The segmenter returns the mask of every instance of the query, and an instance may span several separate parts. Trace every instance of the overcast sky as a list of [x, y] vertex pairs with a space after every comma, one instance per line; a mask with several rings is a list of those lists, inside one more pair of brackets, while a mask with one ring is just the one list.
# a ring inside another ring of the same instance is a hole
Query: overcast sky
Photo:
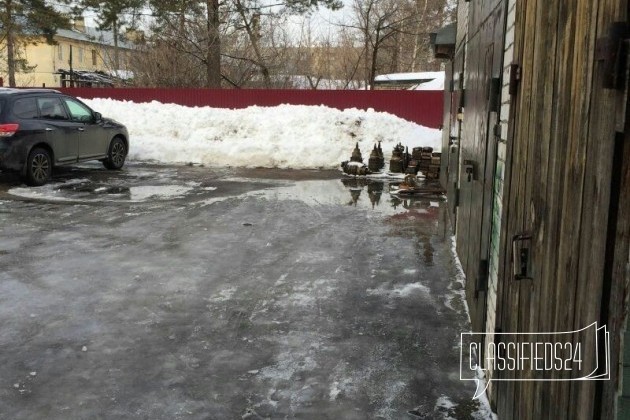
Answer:
[[[299, 35], [302, 27], [306, 27], [305, 22], [309, 22], [313, 36], [318, 36], [325, 37], [336, 32], [335, 24], [344, 22], [348, 22], [350, 17], [352, 0], [343, 0], [344, 6], [341, 10], [333, 11], [323, 7], [306, 16], [294, 16], [290, 18], [290, 26], [289, 30]], [[97, 25], [95, 20], [97, 13], [94, 11], [86, 10], [83, 14], [87, 26], [96, 27]], [[268, 0], [271, 2], [278, 2], [275, 0]]]

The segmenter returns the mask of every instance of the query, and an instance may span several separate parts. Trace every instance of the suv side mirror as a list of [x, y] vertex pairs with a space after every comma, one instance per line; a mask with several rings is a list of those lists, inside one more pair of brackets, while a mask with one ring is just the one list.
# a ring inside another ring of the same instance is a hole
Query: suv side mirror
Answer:
[[102, 121], [102, 114], [98, 112], [95, 112], [94, 115], [94, 119], [96, 123], [98, 123]]

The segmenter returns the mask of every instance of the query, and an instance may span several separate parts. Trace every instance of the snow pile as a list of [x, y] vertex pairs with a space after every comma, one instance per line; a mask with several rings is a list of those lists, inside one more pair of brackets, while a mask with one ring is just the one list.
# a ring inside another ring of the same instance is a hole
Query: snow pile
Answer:
[[141, 160], [153, 160], [165, 163], [201, 163], [209, 166], [268, 167], [305, 169], [316, 168], [338, 168], [341, 161], [348, 160], [357, 141], [366, 164], [374, 144], [381, 140], [387, 162], [395, 144], [399, 142], [410, 147], [428, 146], [439, 149], [441, 142], [441, 131], [420, 126], [387, 113], [349, 109], [342, 111], [322, 106], [307, 106], [285, 105], [274, 107], [252, 107], [234, 110], [205, 107], [194, 108], [171, 104], [152, 103], [137, 103], [107, 99], [83, 100], [97, 111], [126, 125], [130, 135], [130, 159]]

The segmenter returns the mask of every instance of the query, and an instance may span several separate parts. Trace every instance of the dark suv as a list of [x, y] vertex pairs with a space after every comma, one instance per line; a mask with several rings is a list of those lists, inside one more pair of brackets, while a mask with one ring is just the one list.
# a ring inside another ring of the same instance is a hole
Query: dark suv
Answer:
[[53, 167], [91, 160], [100, 160], [107, 169], [120, 169], [124, 164], [129, 145], [126, 126], [105, 118], [77, 99], [55, 90], [43, 89], [22, 89], [0, 88], [0, 171], [19, 171], [29, 185], [37, 186], [45, 184], [50, 177]]

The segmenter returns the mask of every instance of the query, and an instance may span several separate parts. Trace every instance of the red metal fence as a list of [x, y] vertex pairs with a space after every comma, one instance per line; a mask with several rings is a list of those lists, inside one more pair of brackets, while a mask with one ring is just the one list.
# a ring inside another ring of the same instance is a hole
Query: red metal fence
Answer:
[[149, 102], [154, 100], [164, 103], [171, 103], [189, 106], [206, 106], [236, 109], [251, 106], [274, 106], [282, 104], [305, 105], [322, 105], [339, 109], [355, 108], [360, 109], [372, 109], [393, 114], [404, 119], [432, 128], [438, 128], [442, 125], [443, 91], [376, 90], [372, 91], [348, 90], [294, 90], [250, 89], [166, 89], [144, 88], [59, 88], [63, 92], [86, 99], [107, 98], [137, 102]]

